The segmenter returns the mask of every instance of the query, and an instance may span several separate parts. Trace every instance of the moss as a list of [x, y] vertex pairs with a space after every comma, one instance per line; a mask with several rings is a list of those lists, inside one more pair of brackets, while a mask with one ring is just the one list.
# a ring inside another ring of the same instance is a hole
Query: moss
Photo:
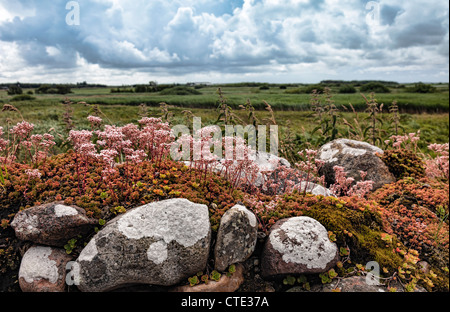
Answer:
[[359, 246], [355, 249], [360, 252], [369, 251], [363, 258], [368, 258], [373, 257], [373, 261], [379, 262], [381, 268], [386, 268], [390, 272], [394, 272], [403, 262], [402, 257], [397, 253], [395, 253], [392, 247], [398, 244], [398, 240], [395, 240], [391, 243], [388, 244], [382, 239], [380, 231], [373, 230], [366, 226], [361, 226], [361, 232], [356, 235], [358, 240]]
[[420, 178], [425, 176], [425, 165], [423, 161], [417, 154], [410, 150], [404, 149], [399, 149], [395, 150], [389, 150], [385, 151], [381, 157], [382, 161], [386, 164], [390, 172], [394, 175], [397, 180], [407, 177], [411, 177]]
[[394, 253], [391, 244], [387, 244], [381, 239], [382, 229], [382, 221], [380, 216], [377, 212], [364, 208], [364, 210], [354, 210], [353, 208], [341, 203], [328, 205], [323, 203], [318, 203], [305, 212], [304, 215], [314, 218], [322, 224], [328, 231], [332, 231], [336, 236], [338, 246], [348, 246], [350, 249], [350, 254], [352, 262], [364, 264], [371, 261], [375, 261], [379, 263], [381, 267], [387, 268], [390, 272], [395, 271], [402, 262], [402, 258], [398, 254]]

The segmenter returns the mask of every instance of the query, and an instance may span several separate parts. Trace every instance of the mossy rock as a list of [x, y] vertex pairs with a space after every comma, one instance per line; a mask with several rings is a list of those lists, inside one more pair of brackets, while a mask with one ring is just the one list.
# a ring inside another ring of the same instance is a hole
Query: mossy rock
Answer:
[[329, 231], [333, 232], [336, 236], [338, 246], [348, 246], [350, 249], [350, 258], [353, 263], [359, 263], [364, 265], [371, 261], [375, 261], [379, 263], [381, 268], [387, 268], [390, 272], [395, 271], [402, 262], [402, 258], [399, 254], [392, 252], [392, 245], [398, 243], [395, 239], [391, 244], [387, 244], [382, 238], [382, 222], [379, 214], [366, 208], [363, 210], [354, 210], [353, 207], [349, 207], [344, 203], [338, 202], [334, 205], [319, 203], [311, 207], [304, 215], [314, 218], [322, 224]]
[[381, 267], [387, 268], [390, 272], [395, 271], [402, 262], [402, 257], [393, 251], [393, 246], [398, 243], [394, 238], [389, 244], [381, 238], [384, 233], [382, 220], [375, 203], [356, 198], [340, 198], [306, 195], [297, 194], [293, 193], [285, 196], [278, 202], [277, 207], [268, 213], [259, 216], [260, 219], [269, 224], [273, 224], [280, 219], [297, 216], [308, 216], [318, 221], [329, 231], [336, 235], [336, 242], [339, 247], [350, 247], [350, 255], [352, 263], [366, 264], [371, 261], [377, 261]]

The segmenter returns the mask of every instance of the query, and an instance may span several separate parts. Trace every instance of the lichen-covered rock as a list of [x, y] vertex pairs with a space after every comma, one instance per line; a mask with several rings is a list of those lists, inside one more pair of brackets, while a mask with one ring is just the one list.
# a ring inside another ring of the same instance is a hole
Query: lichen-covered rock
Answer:
[[258, 225], [256, 217], [252, 212], [245, 207], [240, 205], [236, 205], [225, 212], [221, 220], [221, 221], [216, 241], [215, 252], [215, 268], [220, 271], [224, 271], [229, 265], [247, 260], [252, 254], [254, 252], [257, 240], [257, 233]]
[[65, 245], [71, 239], [80, 235], [86, 234], [93, 229], [93, 225], [99, 223], [93, 219], [87, 217], [84, 209], [76, 206], [68, 206], [61, 202], [56, 202], [33, 207], [21, 211], [16, 214], [11, 224], [17, 237], [24, 241], [30, 241], [39, 244], [61, 247]]
[[337, 246], [329, 240], [327, 230], [317, 221], [311, 218], [310, 217], [294, 217], [278, 221], [272, 228], [263, 250], [261, 266], [262, 276], [266, 278], [275, 277], [282, 275], [289, 274], [318, 273], [326, 272], [336, 264], [339, 258]]
[[336, 197], [329, 189], [321, 185], [310, 182], [309, 182], [304, 181], [300, 183], [299, 188], [298, 186], [299, 191], [305, 191], [314, 195], [319, 196], [319, 195], [327, 197], [329, 196]]
[[164, 286], [172, 286], [204, 269], [208, 259], [211, 235], [208, 206], [193, 203], [186, 199], [169, 199], [135, 208], [112, 220], [100, 231], [95, 235], [81, 253], [77, 260], [80, 272], [78, 288], [82, 291], [97, 292], [111, 290], [129, 284], [148, 284]]
[[319, 150], [317, 156], [319, 160], [324, 161], [324, 165], [319, 169], [319, 174], [325, 176], [325, 180], [328, 186], [335, 183], [334, 165], [343, 167], [348, 177], [352, 177], [357, 181], [361, 181], [360, 171], [367, 172], [366, 180], [371, 180], [374, 182], [373, 191], [387, 184], [395, 182], [395, 178], [378, 155], [382, 156], [383, 150], [368, 143], [346, 139], [337, 139], [322, 146]]
[[46, 246], [33, 246], [27, 250], [22, 259], [19, 271], [19, 283], [20, 287], [23, 292], [62, 292], [65, 290], [66, 282], [66, 265], [72, 258], [64, 250]]

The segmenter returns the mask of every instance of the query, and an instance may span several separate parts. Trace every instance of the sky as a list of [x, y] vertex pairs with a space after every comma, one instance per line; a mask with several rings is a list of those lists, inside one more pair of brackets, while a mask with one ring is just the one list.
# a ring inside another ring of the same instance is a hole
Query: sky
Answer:
[[160, 83], [206, 82], [217, 83], [243, 82], [296, 83], [317, 83], [323, 80], [385, 80], [402, 82], [449, 82], [449, 2], [442, 0], [380, 0], [376, 1], [358, 0], [138, 0], [131, 1], [117, 0], [0, 0], [0, 83], [21, 82], [73, 83], [78, 82], [124, 85], [156, 81]]

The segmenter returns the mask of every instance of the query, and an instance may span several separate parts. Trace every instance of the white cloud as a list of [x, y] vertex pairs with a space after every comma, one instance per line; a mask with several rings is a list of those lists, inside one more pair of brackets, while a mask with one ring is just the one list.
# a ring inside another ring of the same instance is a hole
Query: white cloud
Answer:
[[[429, 73], [438, 73], [448, 66], [448, 2], [418, 0], [405, 2], [398, 0], [380, 0], [380, 23], [376, 26], [367, 24], [366, 0], [219, 0], [180, 0], [170, 1], [158, 0], [146, 1], [100, 0], [80, 2], [81, 25], [73, 28], [65, 24], [65, 0], [25, 0], [12, 2], [0, 0], [0, 81], [12, 80], [26, 80], [30, 77], [47, 80], [53, 76], [71, 81], [73, 71], [81, 78], [83, 71], [89, 72], [88, 78], [113, 81], [124, 75], [124, 82], [129, 82], [128, 73], [133, 72], [133, 78], [146, 80], [153, 75], [183, 82], [199, 76], [203, 80], [242, 78], [292, 81], [325, 79], [342, 73], [342, 79], [352, 79], [360, 73], [377, 74], [381, 80], [384, 73], [399, 73], [414, 70], [418, 72], [417, 79], [424, 80], [443, 76]], [[46, 72], [48, 77], [38, 78]], [[69, 73], [64, 79], [64, 71]]]

